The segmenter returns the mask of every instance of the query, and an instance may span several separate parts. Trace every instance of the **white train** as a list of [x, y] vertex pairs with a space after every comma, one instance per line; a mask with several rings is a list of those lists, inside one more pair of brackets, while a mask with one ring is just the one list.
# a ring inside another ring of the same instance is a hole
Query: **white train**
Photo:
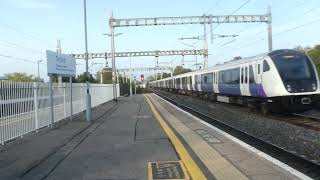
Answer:
[[316, 68], [312, 60], [305, 54], [295, 50], [281, 49], [253, 57], [230, 61], [223, 64], [213, 66], [205, 70], [201, 70], [183, 74], [163, 79], [156, 81], [150, 82], [149, 86], [182, 93], [193, 94], [206, 98], [223, 102], [240, 104], [252, 106], [257, 106], [261, 107], [263, 113], [267, 113], [270, 108], [278, 110], [281, 108], [292, 111], [299, 111], [309, 109], [319, 99], [319, 79]]

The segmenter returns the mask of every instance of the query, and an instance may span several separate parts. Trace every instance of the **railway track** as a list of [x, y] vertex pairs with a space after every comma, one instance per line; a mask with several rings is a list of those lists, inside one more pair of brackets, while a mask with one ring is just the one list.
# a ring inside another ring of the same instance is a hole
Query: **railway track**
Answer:
[[293, 113], [289, 115], [271, 115], [267, 116], [269, 117], [276, 120], [284, 121], [291, 124], [301, 127], [303, 127], [307, 129], [315, 130], [316, 131], [320, 131], [320, 119], [310, 117], [301, 115]]
[[281, 161], [314, 179], [320, 179], [320, 163], [311, 161], [304, 157], [289, 151], [282, 147], [277, 146], [266, 141], [258, 138], [243, 131], [233, 127], [216, 118], [214, 118], [209, 115], [205, 113], [195, 109], [183, 103], [181, 103], [171, 98], [160, 93], [155, 91], [156, 94], [170, 102], [176, 105], [194, 115], [213, 125], [234, 136], [261, 151]]
[[301, 117], [304, 117], [312, 119], [316, 121], [320, 122], [320, 111], [315, 109], [311, 109], [313, 110], [306, 111], [302, 113], [293, 113], [293, 115]]

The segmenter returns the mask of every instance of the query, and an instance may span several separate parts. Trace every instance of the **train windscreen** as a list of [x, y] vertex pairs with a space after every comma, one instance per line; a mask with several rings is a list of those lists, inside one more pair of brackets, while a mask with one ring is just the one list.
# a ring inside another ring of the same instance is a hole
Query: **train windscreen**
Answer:
[[306, 80], [315, 80], [316, 78], [313, 66], [312, 65], [311, 61], [305, 54], [297, 52], [286, 52], [284, 53], [280, 53], [275, 55], [271, 57], [274, 63], [278, 70], [283, 81]]

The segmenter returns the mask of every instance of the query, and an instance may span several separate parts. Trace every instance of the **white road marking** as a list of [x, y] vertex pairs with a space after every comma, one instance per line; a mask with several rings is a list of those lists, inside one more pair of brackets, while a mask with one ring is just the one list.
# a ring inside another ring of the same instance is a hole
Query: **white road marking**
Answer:
[[202, 120], [188, 112], [185, 111], [168, 101], [164, 99], [156, 94], [153, 95], [155, 95], [161, 99], [167, 102], [173, 107], [177, 110], [191, 117], [210, 128], [220, 133], [227, 138], [235, 142], [245, 148], [276, 165], [283, 169], [287, 171], [298, 178], [305, 180], [311, 180], [313, 179], [295, 169], [284, 163], [278, 160], [259, 150], [244, 142], [233, 136]]

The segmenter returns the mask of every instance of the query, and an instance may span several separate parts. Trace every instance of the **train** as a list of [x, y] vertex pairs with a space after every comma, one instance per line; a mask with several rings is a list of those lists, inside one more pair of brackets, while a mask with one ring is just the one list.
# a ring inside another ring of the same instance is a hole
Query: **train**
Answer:
[[316, 67], [310, 57], [304, 53], [293, 49], [280, 49], [266, 53], [246, 58], [242, 58], [225, 62], [206, 69], [194, 71], [150, 82], [149, 85], [152, 88], [164, 90], [172, 92], [192, 95], [200, 97], [205, 99], [227, 103], [231, 103], [260, 108], [263, 114], [267, 114], [271, 111], [283, 111], [298, 112], [307, 110], [312, 108], [315, 103], [319, 100], [319, 79]]

